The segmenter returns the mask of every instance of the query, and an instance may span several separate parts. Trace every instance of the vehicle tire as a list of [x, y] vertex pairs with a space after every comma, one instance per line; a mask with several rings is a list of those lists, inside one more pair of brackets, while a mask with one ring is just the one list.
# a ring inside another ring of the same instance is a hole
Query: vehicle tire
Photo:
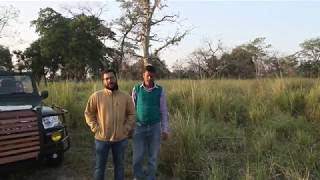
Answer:
[[63, 160], [63, 152], [57, 152], [55, 153], [46, 155], [46, 164], [51, 167], [56, 167], [60, 165], [61, 165], [61, 164]]

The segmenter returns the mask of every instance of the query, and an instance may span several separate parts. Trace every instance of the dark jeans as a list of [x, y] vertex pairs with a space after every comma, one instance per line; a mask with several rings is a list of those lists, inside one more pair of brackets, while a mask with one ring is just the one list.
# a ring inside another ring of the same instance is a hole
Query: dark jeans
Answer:
[[104, 180], [104, 176], [107, 162], [109, 149], [113, 150], [112, 151], [114, 167], [114, 179], [117, 180], [124, 180], [124, 154], [125, 148], [129, 140], [125, 139], [117, 142], [95, 140], [96, 154], [95, 178], [95, 180]]
[[139, 180], [144, 178], [143, 165], [144, 154], [145, 150], [147, 151], [148, 159], [148, 171], [147, 180], [155, 180], [156, 176], [157, 164], [157, 159], [160, 148], [160, 134], [161, 132], [160, 123], [156, 123], [156, 124], [144, 126], [140, 126], [138, 125], [136, 126], [133, 138], [133, 166], [134, 174], [135, 178]]

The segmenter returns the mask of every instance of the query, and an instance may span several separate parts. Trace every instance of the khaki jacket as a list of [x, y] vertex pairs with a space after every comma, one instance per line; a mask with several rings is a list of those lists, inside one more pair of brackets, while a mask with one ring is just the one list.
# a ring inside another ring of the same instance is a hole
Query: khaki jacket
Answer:
[[93, 133], [95, 133], [95, 138], [99, 140], [106, 141], [120, 141], [128, 137], [128, 133], [132, 128], [133, 124], [135, 121], [135, 111], [133, 103], [129, 95], [125, 93], [118, 90], [114, 91], [113, 92], [107, 89], [103, 89], [92, 94], [89, 99], [84, 113], [86, 122], [90, 128]]

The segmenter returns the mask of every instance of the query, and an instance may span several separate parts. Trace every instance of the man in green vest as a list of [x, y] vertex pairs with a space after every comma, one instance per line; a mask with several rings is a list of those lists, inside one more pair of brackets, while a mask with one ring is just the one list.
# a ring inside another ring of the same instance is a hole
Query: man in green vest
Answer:
[[144, 179], [143, 163], [144, 157], [145, 150], [148, 154], [148, 167], [147, 180], [156, 180], [157, 159], [160, 147], [160, 137], [165, 140], [168, 139], [169, 135], [168, 114], [164, 89], [160, 86], [154, 83], [156, 73], [155, 68], [151, 65], [146, 65], [143, 75], [143, 83], [135, 86], [132, 91], [132, 98], [135, 106], [136, 114], [136, 124], [134, 133], [133, 138], [133, 164], [134, 178], [138, 180]]

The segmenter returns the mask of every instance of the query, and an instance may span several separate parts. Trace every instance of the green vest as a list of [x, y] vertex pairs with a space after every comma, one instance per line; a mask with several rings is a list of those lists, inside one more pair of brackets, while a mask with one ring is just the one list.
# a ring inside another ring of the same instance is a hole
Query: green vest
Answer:
[[161, 117], [160, 108], [160, 98], [162, 91], [162, 87], [157, 85], [158, 88], [151, 89], [153, 90], [149, 92], [145, 90], [143, 86], [139, 85], [135, 85], [136, 98], [135, 102], [136, 114], [137, 122], [141, 123], [143, 125], [151, 125], [160, 122]]

